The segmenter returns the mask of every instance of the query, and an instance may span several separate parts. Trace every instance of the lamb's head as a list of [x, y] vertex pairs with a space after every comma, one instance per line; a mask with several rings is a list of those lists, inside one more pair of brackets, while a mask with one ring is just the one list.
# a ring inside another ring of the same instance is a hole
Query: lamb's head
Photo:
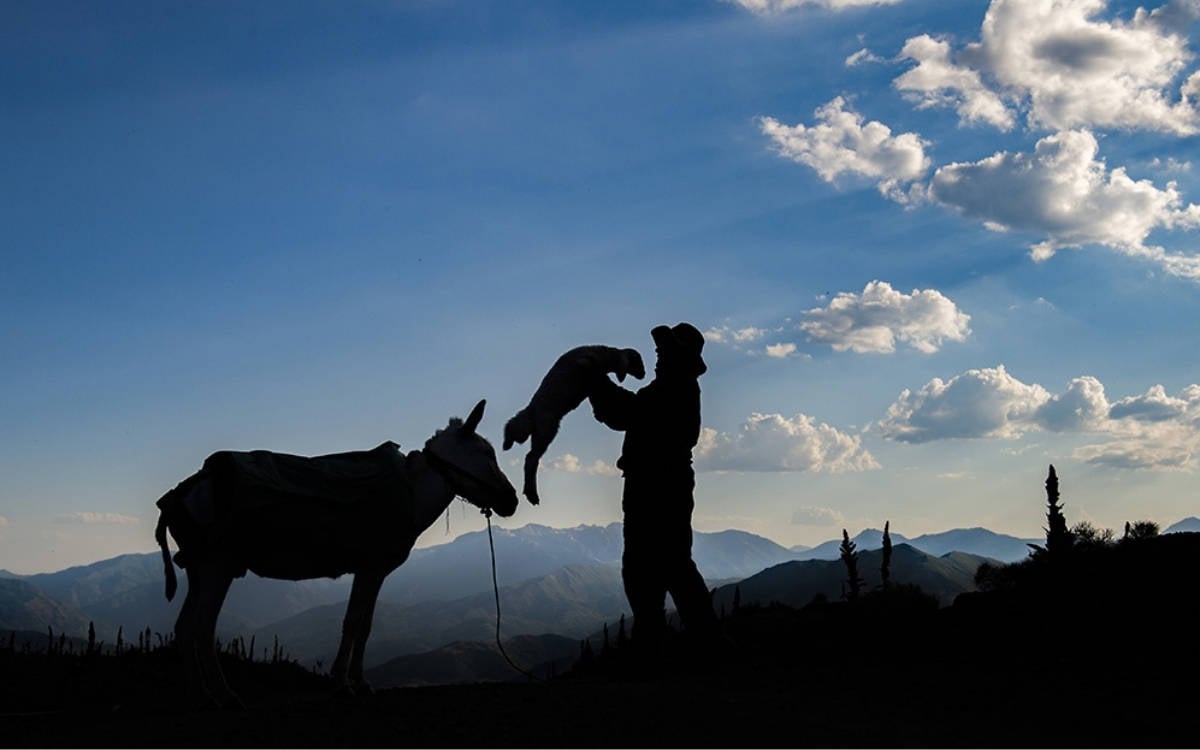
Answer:
[[617, 366], [614, 372], [616, 374], [618, 381], [623, 382], [627, 374], [639, 380], [644, 378], [646, 373], [644, 363], [640, 354], [636, 349], [630, 348], [627, 348], [618, 350], [617, 362]]
[[452, 417], [447, 427], [439, 431], [425, 443], [425, 452], [454, 489], [455, 494], [486, 511], [493, 511], [504, 518], [514, 514], [518, 505], [518, 497], [515, 489], [500, 467], [493, 447], [487, 439], [477, 433], [476, 429], [483, 416], [486, 401], [481, 399], [465, 421]]

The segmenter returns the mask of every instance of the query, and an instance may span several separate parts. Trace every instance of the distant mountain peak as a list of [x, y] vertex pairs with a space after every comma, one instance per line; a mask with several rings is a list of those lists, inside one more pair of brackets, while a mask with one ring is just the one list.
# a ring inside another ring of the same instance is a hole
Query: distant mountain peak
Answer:
[[1200, 518], [1192, 516], [1183, 519], [1165, 529], [1162, 533], [1200, 532]]

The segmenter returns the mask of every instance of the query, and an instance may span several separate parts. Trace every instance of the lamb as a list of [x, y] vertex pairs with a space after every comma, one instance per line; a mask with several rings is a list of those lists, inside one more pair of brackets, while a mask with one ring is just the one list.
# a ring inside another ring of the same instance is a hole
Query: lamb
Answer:
[[536, 475], [539, 462], [558, 432], [562, 418], [582, 403], [588, 396], [596, 379], [613, 372], [622, 383], [628, 374], [640, 380], [646, 375], [643, 359], [636, 349], [626, 348], [622, 349], [604, 345], [587, 345], [572, 349], [561, 355], [545, 376], [527, 406], [505, 424], [503, 450], [508, 450], [516, 443], [523, 443], [531, 437], [530, 450], [525, 458], [523, 493], [532, 504], [540, 504], [540, 499], [536, 484]]

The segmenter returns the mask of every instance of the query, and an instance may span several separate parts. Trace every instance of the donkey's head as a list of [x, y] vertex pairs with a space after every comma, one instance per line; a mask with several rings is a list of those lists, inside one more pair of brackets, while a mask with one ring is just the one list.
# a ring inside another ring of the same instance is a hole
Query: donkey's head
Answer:
[[481, 400], [474, 408], [466, 420], [451, 419], [447, 427], [439, 431], [425, 443], [425, 452], [436, 469], [445, 476], [456, 494], [482, 509], [493, 511], [503, 517], [512, 516], [519, 505], [516, 491], [498, 464], [494, 449], [488, 440], [477, 433], [476, 429], [483, 416], [486, 400]]

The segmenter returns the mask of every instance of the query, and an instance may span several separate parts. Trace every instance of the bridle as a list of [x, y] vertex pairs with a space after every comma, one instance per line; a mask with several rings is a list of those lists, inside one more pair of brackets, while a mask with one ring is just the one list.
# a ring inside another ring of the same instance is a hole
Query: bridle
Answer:
[[[470, 489], [486, 489], [489, 485], [467, 470], [436, 454], [428, 444], [423, 452], [432, 467], [454, 486], [456, 477], [460, 480], [465, 480]], [[481, 512], [490, 518], [492, 511], [490, 507], [477, 502], [467, 495], [456, 491], [456, 494], [480, 508]]]

